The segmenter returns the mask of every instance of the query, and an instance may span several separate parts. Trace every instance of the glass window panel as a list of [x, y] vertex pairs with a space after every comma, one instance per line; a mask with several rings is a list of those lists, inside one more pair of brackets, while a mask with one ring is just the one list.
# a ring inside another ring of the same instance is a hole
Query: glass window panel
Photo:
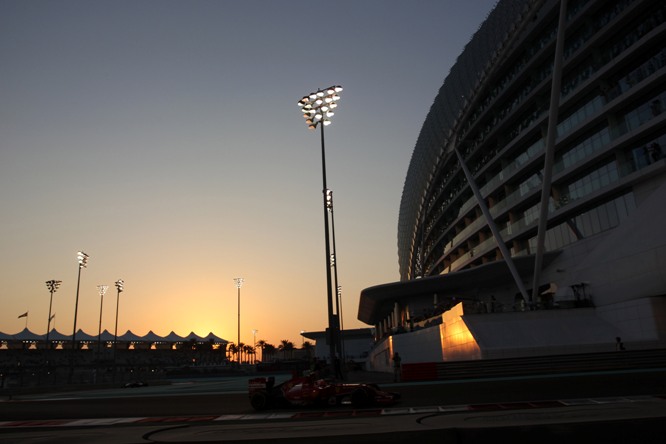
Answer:
[[627, 214], [634, 211], [636, 207], [633, 193], [629, 193], [624, 196], [624, 200], [626, 204], [627, 210]]
[[624, 220], [627, 216], [627, 210], [625, 197], [624, 196], [619, 198], [616, 201], [616, 205], [618, 218], [620, 222]]
[[607, 213], [610, 226], [613, 227], [617, 226], [619, 223], [618, 212], [617, 207], [618, 203], [618, 200], [623, 199], [622, 197], [618, 199], [616, 199], [609, 204]]
[[610, 223], [608, 215], [608, 207], [613, 203], [611, 202], [600, 206], [598, 209], [598, 214], [601, 232], [609, 229], [613, 226]]
[[601, 228], [599, 218], [599, 212], [597, 207], [596, 209], [594, 209], [589, 212], [590, 216], [590, 222], [592, 233], [595, 234], [601, 232]]
[[582, 230], [585, 236], [588, 237], [592, 234], [592, 232], [589, 215], [588, 213], [584, 213], [581, 217], [582, 223]]

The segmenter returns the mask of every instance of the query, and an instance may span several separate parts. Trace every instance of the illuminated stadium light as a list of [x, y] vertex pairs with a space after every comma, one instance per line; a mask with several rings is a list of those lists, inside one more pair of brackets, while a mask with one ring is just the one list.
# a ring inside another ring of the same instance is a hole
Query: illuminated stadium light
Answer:
[[331, 122], [330, 118], [335, 115], [331, 110], [337, 107], [337, 101], [341, 99], [338, 94], [343, 88], [339, 86], [332, 86], [323, 90], [319, 90], [303, 97], [298, 104], [302, 111], [309, 129], [316, 129], [319, 123], [323, 123], [324, 126], [328, 126]]
[[79, 268], [86, 268], [89, 256], [85, 253], [81, 251], [80, 250], [77, 254], [77, 259], [79, 264]]

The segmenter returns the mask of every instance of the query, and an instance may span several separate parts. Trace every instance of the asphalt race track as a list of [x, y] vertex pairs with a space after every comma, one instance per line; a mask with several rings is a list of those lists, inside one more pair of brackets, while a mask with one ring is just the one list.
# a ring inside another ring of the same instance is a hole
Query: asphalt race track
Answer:
[[318, 443], [337, 442], [404, 442], [415, 438], [422, 442], [479, 442], [502, 439], [524, 442], [591, 442], [607, 437], [603, 442], [663, 442], [666, 431], [666, 368], [642, 371], [567, 375], [533, 378], [513, 378], [427, 383], [381, 384], [382, 388], [401, 393], [403, 399], [396, 406], [386, 409], [355, 410], [346, 406], [330, 409], [296, 409], [256, 413], [252, 410], [243, 388], [248, 378], [191, 382], [166, 386], [21, 396], [0, 401], [0, 443], [93, 442], [98, 443], [201, 442], [311, 442], [315, 437]]

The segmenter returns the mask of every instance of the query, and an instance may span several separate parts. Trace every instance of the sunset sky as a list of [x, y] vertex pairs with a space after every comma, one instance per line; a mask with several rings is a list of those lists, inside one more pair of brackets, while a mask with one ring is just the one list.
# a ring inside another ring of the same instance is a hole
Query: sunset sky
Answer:
[[334, 192], [337, 259], [345, 328], [368, 327], [357, 320], [359, 294], [364, 288], [399, 280], [397, 253], [397, 220], [402, 189], [411, 154], [425, 116], [451, 67], [496, 0], [316, 0], [66, 1], [1, 0], [0, 5], [0, 285], [0, 332], [14, 334], [27, 327], [37, 334], [46, 333], [49, 301], [45, 280], [56, 279], [64, 282], [52, 300], [57, 331], [72, 334], [78, 269], [77, 250], [90, 254], [88, 267], [82, 270], [77, 327], [97, 335], [100, 311], [99, 284], [111, 286], [104, 299], [102, 329], [114, 330], [116, 301], [115, 280], [124, 279], [125, 291], [120, 295], [119, 334], [129, 330], [136, 334], [214, 334], [235, 343], [237, 334], [237, 292], [233, 278], [241, 276], [241, 342], [252, 343], [253, 335], [277, 346], [284, 338], [300, 345], [300, 331], [322, 331], [327, 323], [320, 133], [308, 130], [296, 102], [309, 92], [340, 83], [344, 89], [332, 125], [326, 128], [327, 185]]

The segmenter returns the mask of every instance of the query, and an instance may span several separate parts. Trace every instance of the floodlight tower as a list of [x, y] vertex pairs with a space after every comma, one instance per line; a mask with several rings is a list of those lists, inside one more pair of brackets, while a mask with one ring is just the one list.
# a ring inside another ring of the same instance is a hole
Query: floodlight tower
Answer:
[[322, 166], [324, 223], [325, 239], [325, 255], [327, 286], [327, 293], [329, 344], [331, 365], [336, 366], [336, 351], [339, 340], [339, 330], [333, 309], [333, 288], [331, 272], [331, 252], [329, 223], [328, 192], [326, 176], [325, 145], [324, 127], [331, 124], [330, 118], [334, 115], [334, 111], [340, 98], [339, 93], [343, 88], [337, 85], [322, 90], [318, 90], [305, 96], [298, 102], [309, 129], [315, 130], [318, 125], [321, 129], [321, 148]]
[[47, 325], [46, 341], [46, 345], [47, 349], [50, 349], [50, 344], [49, 340], [50, 332], [50, 323], [52, 319], [52, 303], [53, 295], [58, 289], [62, 281], [58, 280], [50, 280], [45, 282], [50, 294], [49, 315]]
[[79, 293], [80, 285], [81, 269], [87, 267], [89, 257], [90, 256], [80, 250], [77, 254], [78, 266], [78, 274], [77, 285], [75, 306], [74, 321], [73, 331], [72, 338], [72, 349], [74, 350], [77, 348], [76, 343], [76, 329], [78, 309]]
[[[241, 288], [245, 280], [241, 277], [236, 277], [238, 278], [234, 278], [235, 285], [237, 288], [238, 310], [238, 320], [237, 324], [238, 328], [237, 335], [237, 343], [235, 347], [240, 348], [240, 325], [241, 321], [240, 300]], [[239, 364], [240, 362], [240, 350], [239, 353]]]
[[117, 303], [115, 320], [114, 341], [114, 361], [115, 359], [115, 355], [117, 339], [118, 318], [119, 306], [119, 296], [122, 291], [123, 293], [124, 287], [124, 282], [121, 278], [115, 282], [115, 285], [117, 289]]
[[117, 365], [117, 355], [116, 357], [117, 349], [117, 337], [119, 305], [119, 299], [120, 293], [124, 291], [124, 282], [122, 279], [118, 279], [115, 284], [117, 291], [117, 302], [115, 320], [114, 340], [113, 345], [113, 380], [115, 384], [116, 379]]
[[68, 378], [68, 382], [71, 383], [73, 379], [77, 348], [76, 337], [76, 328], [78, 311], [78, 307], [80, 284], [81, 272], [82, 268], [86, 268], [89, 256], [85, 253], [80, 251], [77, 252], [78, 268], [78, 273], [76, 293], [74, 318], [72, 340], [71, 348], [70, 367]]
[[105, 294], [109, 287], [106, 285], [98, 285], [98, 291], [100, 295], [101, 298], [100, 307], [99, 328], [98, 333], [98, 354], [101, 350], [101, 331], [102, 319], [103, 299]]

